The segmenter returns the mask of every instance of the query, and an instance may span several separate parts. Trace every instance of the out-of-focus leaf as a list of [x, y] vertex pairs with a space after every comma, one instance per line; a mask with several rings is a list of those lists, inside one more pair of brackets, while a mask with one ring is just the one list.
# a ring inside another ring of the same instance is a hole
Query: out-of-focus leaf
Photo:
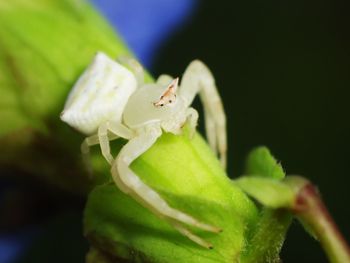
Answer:
[[282, 167], [275, 159], [271, 154], [267, 147], [258, 147], [250, 152], [247, 159], [246, 164], [245, 174], [250, 175], [254, 175], [271, 178], [277, 179], [281, 179], [285, 177], [285, 174]]
[[102, 50], [112, 57], [116, 57], [120, 55], [130, 55], [127, 49], [105, 21], [86, 1], [50, 0], [38, 0], [34, 1], [18, 0], [9, 1], [1, 0], [0, 7], [0, 146], [7, 150], [0, 153], [0, 165], [13, 169], [17, 169], [39, 177], [50, 183], [74, 192], [85, 193], [93, 183], [87, 176], [81, 161], [80, 146], [83, 136], [60, 121], [59, 116], [67, 96], [73, 84], [81, 73], [91, 61], [96, 51]]
[[106, 23], [96, 14], [90, 6], [79, 0], [76, 5], [67, 3], [70, 1], [48, 1], [42, 0], [34, 1], [14, 1], [0, 6], [0, 20], [1, 48], [4, 58], [5, 77], [14, 81], [12, 86], [2, 86], [2, 89], [15, 94], [22, 114], [37, 121], [42, 121], [44, 117], [52, 117], [53, 113], [58, 114], [69, 90], [81, 72], [91, 60], [97, 50], [103, 50], [113, 57], [124, 54], [128, 54], [128, 52]]
[[262, 204], [268, 207], [273, 208], [279, 208], [288, 207], [292, 205], [294, 201], [295, 196], [293, 191], [287, 185], [280, 181], [269, 178], [247, 176], [236, 180], [236, 183], [248, 194], [257, 200]]

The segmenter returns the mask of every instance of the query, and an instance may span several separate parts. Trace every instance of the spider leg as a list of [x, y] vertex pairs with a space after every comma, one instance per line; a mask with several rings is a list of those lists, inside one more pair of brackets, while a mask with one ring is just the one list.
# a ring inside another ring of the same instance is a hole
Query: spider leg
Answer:
[[209, 70], [201, 61], [195, 60], [188, 66], [183, 76], [180, 87], [180, 95], [185, 102], [185, 106], [190, 106], [195, 96], [199, 93], [204, 109], [206, 124], [206, 131], [210, 146], [215, 152], [219, 151], [221, 162], [223, 167], [226, 168], [227, 135], [226, 134], [226, 118], [221, 99], [218, 93], [213, 76]]
[[134, 137], [134, 133], [124, 125], [118, 122], [105, 122], [99, 126], [97, 134], [90, 136], [85, 139], [81, 145], [81, 150], [83, 157], [83, 161], [91, 175], [92, 171], [90, 160], [90, 151], [89, 147], [95, 145], [100, 144], [102, 154], [110, 165], [114, 159], [111, 153], [110, 148], [110, 141], [120, 138], [130, 139], [130, 138]]
[[128, 140], [134, 137], [135, 137], [135, 132], [130, 129], [126, 126], [120, 122], [116, 122], [108, 121], [107, 123], [106, 121], [106, 126], [107, 130], [111, 132], [111, 133], [119, 136], [120, 137]]
[[211, 249], [213, 248], [212, 244], [208, 242], [197, 236], [187, 229], [177, 222], [175, 221], [171, 223], [173, 227], [179, 231], [182, 234], [187, 237], [194, 242], [200, 245], [209, 249]]
[[98, 130], [98, 136], [102, 154], [110, 165], [112, 163], [114, 159], [111, 153], [110, 148], [110, 141], [108, 133], [108, 131], [117, 136], [125, 139], [129, 139], [133, 137], [134, 137], [134, 133], [128, 128], [119, 122], [112, 122], [108, 121], [108, 122], [101, 124]]
[[[110, 142], [108, 136], [108, 134], [107, 123], [104, 123], [100, 125], [98, 129], [98, 137], [101, 150], [103, 156], [107, 161], [110, 165], [113, 161], [113, 157], [110, 150]], [[114, 134], [116, 134], [115, 132]]]
[[156, 141], [161, 134], [161, 130], [159, 126], [147, 126], [145, 131], [139, 133], [139, 135], [133, 138], [122, 148], [115, 161], [113, 162], [111, 170], [112, 176], [117, 185], [123, 184], [122, 185], [124, 189], [121, 190], [127, 193], [136, 200], [149, 209], [158, 216], [165, 219], [183, 234], [198, 244], [210, 247], [210, 244], [201, 239], [190, 232], [179, 224], [183, 223], [197, 227], [204, 230], [217, 233], [221, 231], [219, 228], [203, 223], [192, 217], [184, 213], [169, 206], [165, 200], [155, 191], [141, 180], [129, 167], [134, 160], [148, 150]]
[[159, 76], [156, 82], [157, 84], [164, 85], [164, 86], [169, 84], [173, 79], [170, 75], [164, 74], [163, 74]]
[[101, 125], [99, 131], [99, 135], [100, 143], [102, 154], [105, 157], [109, 164], [113, 164], [112, 163], [114, 159], [110, 151], [110, 145], [108, 137], [108, 131], [109, 131], [113, 134], [125, 139], [129, 139], [133, 137], [134, 137], [134, 133], [128, 128], [119, 122], [105, 122], [107, 123]]
[[196, 127], [198, 123], [198, 113], [194, 108], [190, 107], [191, 108], [187, 108], [186, 112], [187, 118], [187, 122], [189, 123], [190, 131], [190, 138], [192, 138], [193, 137], [196, 130]]
[[134, 74], [136, 78], [138, 83], [138, 87], [139, 87], [144, 84], [144, 71], [142, 65], [135, 59], [129, 56], [125, 56], [119, 56], [117, 59], [121, 64], [129, 68]]
[[208, 139], [209, 144], [210, 146], [217, 155], [217, 151], [218, 146], [217, 145], [216, 134], [216, 130], [215, 123], [213, 119], [206, 109], [204, 109], [205, 127], [206, 132], [206, 136]]
[[[83, 162], [88, 171], [89, 174], [92, 175], [92, 168], [90, 160], [90, 147], [94, 145], [100, 144], [99, 136], [96, 134], [85, 138], [81, 145], [81, 149]], [[119, 138], [120, 137], [114, 134], [108, 134], [108, 141], [111, 141]]]

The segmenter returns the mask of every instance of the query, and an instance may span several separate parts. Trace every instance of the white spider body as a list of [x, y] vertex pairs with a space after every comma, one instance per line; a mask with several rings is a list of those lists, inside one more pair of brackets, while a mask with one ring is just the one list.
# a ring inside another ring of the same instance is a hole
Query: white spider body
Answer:
[[67, 100], [63, 111], [61, 115], [61, 119], [84, 134], [89, 135], [97, 133], [98, 127], [103, 123], [107, 121], [116, 122], [120, 122], [124, 109], [129, 97], [137, 88], [137, 82], [135, 76], [126, 68], [112, 60], [104, 54], [99, 52], [96, 56], [93, 62], [85, 71], [74, 86]]
[[[169, 206], [158, 193], [144, 183], [129, 167], [133, 161], [149, 149], [161, 135], [163, 131], [179, 135], [187, 121], [192, 135], [195, 131], [198, 118], [198, 112], [189, 106], [198, 92], [203, 103], [206, 123], [206, 131], [210, 146], [215, 153], [219, 152], [222, 164], [225, 168], [226, 162], [226, 125], [223, 107], [215, 85], [214, 79], [207, 67], [201, 61], [193, 61], [188, 67], [183, 75], [180, 88], [178, 85], [179, 78], [173, 80], [170, 76], [164, 75], [160, 76], [155, 84], [143, 84], [143, 69], [133, 58], [124, 61], [133, 71], [110, 59], [102, 53], [97, 53], [94, 61], [78, 80], [68, 98], [61, 116], [62, 120], [83, 133], [90, 136], [85, 139], [81, 147], [86, 164], [90, 145], [100, 144], [102, 154], [111, 165], [112, 178], [121, 191], [129, 195], [149, 209], [154, 213], [168, 222], [181, 233], [202, 246], [212, 248], [211, 244], [190, 232], [183, 224], [191, 225], [207, 231], [220, 232], [219, 228], [204, 223], [184, 213]], [[109, 141], [120, 137], [129, 140], [119, 153], [116, 158], [111, 155]]]
[[[173, 102], [166, 107], [155, 107], [154, 102], [159, 100], [160, 96], [164, 91], [164, 86], [159, 84], [153, 83], [155, 84], [148, 84], [144, 85], [140, 88], [130, 97], [128, 102], [124, 110], [123, 119], [125, 125], [132, 129], [137, 129], [149, 124], [156, 123], [160, 125], [165, 124], [170, 120], [176, 118], [181, 119], [181, 123], [175, 122], [181, 126], [186, 122], [186, 114], [184, 110], [184, 102], [181, 97], [177, 97]], [[167, 124], [163, 129], [169, 132], [173, 132], [167, 129]]]

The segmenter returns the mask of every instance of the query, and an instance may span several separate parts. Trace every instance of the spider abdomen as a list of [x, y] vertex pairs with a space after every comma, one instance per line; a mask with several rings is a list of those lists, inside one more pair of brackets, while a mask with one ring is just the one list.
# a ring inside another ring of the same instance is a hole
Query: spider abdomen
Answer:
[[98, 53], [95, 58], [94, 62], [86, 69], [73, 88], [69, 96], [61, 115], [61, 119], [73, 127], [85, 134], [89, 135], [95, 133], [100, 125], [104, 122], [120, 120], [125, 106], [130, 96], [137, 88], [137, 82], [133, 73], [123, 66], [112, 60], [102, 53]]

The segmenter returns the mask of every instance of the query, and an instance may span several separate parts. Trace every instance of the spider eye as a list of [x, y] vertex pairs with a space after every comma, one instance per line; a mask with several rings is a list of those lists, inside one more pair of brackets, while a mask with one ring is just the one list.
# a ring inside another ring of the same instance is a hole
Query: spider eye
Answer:
[[165, 106], [163, 105], [165, 104], [160, 104], [161, 107]]
[[167, 101], [170, 103], [172, 103], [172, 100]]

